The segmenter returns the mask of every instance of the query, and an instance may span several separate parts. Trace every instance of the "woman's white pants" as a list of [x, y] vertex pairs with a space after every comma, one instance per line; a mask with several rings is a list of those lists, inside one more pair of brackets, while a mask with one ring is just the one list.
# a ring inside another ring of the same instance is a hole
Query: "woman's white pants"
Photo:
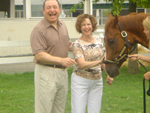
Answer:
[[72, 113], [85, 113], [86, 107], [87, 106], [88, 113], [100, 113], [101, 103], [102, 96], [103, 90], [103, 83], [102, 78], [98, 80], [94, 80], [88, 79], [78, 76], [73, 73], [72, 72], [71, 83], [71, 103]]

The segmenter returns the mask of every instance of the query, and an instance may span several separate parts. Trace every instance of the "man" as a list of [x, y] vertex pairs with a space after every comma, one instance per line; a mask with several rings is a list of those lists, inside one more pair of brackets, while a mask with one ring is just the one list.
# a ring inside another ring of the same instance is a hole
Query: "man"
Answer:
[[31, 34], [31, 46], [35, 61], [36, 61], [34, 80], [35, 82], [35, 113], [64, 113], [65, 105], [67, 96], [68, 86], [68, 75], [66, 67], [69, 67], [77, 63], [72, 59], [67, 57], [68, 55], [68, 50], [72, 51], [72, 44], [69, 40], [68, 32], [66, 27], [64, 23], [58, 19], [61, 10], [60, 7], [58, 0], [45, 0], [43, 4], [43, 9], [44, 19], [43, 19], [36, 25]]

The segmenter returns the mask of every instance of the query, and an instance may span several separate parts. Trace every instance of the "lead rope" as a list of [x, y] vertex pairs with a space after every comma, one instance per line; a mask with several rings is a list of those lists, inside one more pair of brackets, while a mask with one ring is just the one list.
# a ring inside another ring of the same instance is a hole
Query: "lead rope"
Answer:
[[[145, 87], [145, 79], [143, 77], [143, 101], [144, 113], [146, 113], [146, 100]], [[148, 71], [143, 64], [136, 59], [137, 62], [144, 68], [147, 73]], [[147, 95], [149, 95], [150, 97], [150, 80], [149, 83], [149, 90], [147, 91]]]

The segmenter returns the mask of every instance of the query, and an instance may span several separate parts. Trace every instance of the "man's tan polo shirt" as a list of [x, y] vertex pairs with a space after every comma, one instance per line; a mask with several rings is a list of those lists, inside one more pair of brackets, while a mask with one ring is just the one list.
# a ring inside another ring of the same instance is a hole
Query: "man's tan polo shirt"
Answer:
[[33, 54], [34, 55], [41, 52], [46, 52], [50, 54], [51, 55], [61, 57], [66, 57], [68, 56], [69, 44], [69, 38], [67, 29], [64, 23], [65, 22], [59, 21], [58, 22], [58, 30], [57, 30], [45, 19], [42, 20], [36, 25], [31, 34], [30, 40], [31, 44], [31, 46]]

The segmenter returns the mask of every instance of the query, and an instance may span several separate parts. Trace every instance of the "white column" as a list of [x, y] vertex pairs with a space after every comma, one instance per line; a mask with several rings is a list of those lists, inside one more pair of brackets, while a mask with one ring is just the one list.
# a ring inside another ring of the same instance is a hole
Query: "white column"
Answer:
[[104, 19], [103, 12], [104, 12], [102, 8], [101, 11], [101, 17], [100, 15], [101, 19], [100, 17], [101, 23], [101, 25], [106, 24], [104, 23]]
[[10, 0], [10, 18], [15, 18], [15, 0]]
[[99, 15], [99, 9], [96, 9], [96, 13], [97, 25], [99, 25], [99, 18], [100, 20]]
[[26, 11], [25, 8], [26, 10], [25, 6], [26, 8], [25, 1], [26, 0], [23, 0], [23, 16], [25, 19], [26, 15]]
[[31, 0], [24, 0], [24, 17], [27, 19], [31, 18]]
[[147, 13], [147, 9], [145, 7], [144, 12]]
[[89, 2], [89, 14], [93, 15], [93, 5], [92, 0], [88, 0]]
[[93, 12], [93, 7], [92, 0], [85, 0], [84, 5], [84, 15], [86, 13], [87, 14], [91, 14], [92, 16]]
[[85, 0], [84, 5], [84, 14], [88, 14], [88, 0]]

